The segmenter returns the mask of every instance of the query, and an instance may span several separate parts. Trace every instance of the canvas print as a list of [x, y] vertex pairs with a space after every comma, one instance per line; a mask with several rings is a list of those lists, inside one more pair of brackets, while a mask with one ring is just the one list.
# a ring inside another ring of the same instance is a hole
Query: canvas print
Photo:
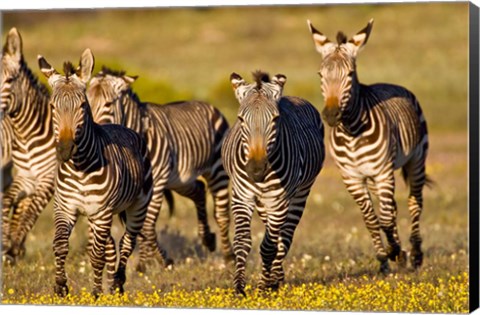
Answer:
[[2, 12], [1, 118], [2, 178], [2, 267], [1, 304], [60, 305], [320, 311], [468, 313], [470, 293], [468, 185], [469, 2], [437, 3], [316, 4], [312, 5], [232, 6], [35, 10]]

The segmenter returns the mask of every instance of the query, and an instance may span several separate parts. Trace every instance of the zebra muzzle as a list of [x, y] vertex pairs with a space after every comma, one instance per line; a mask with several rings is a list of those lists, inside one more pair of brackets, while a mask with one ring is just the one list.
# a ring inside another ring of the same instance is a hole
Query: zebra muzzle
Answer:
[[57, 153], [57, 159], [62, 162], [65, 162], [69, 160], [77, 150], [77, 147], [73, 140], [60, 140], [57, 145], [56, 149]]
[[267, 160], [266, 158], [258, 160], [254, 159], [249, 160], [246, 165], [246, 171], [248, 175], [248, 176], [256, 182], [263, 182], [265, 178], [266, 168], [267, 170]]
[[341, 114], [340, 110], [338, 106], [327, 106], [322, 112], [322, 118], [327, 122], [330, 127], [334, 127], [338, 125], [340, 121]]

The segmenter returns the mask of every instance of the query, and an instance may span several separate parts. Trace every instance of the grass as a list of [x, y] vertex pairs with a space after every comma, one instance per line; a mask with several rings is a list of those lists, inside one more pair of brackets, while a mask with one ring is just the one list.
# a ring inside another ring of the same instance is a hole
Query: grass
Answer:
[[[40, 53], [59, 70], [64, 60], [77, 60], [84, 49], [89, 46], [95, 55], [98, 70], [102, 63], [140, 77], [134, 86], [141, 99], [159, 102], [196, 98], [208, 100], [220, 109], [233, 124], [238, 106], [228, 81], [231, 72], [237, 72], [247, 78], [249, 72], [260, 68], [274, 73], [284, 73], [288, 78], [285, 94], [305, 97], [321, 109], [323, 105], [317, 71], [321, 56], [315, 52], [306, 24], [306, 18], [332, 39], [340, 28], [350, 35], [364, 27], [370, 18], [376, 19], [372, 34], [358, 61], [359, 78], [364, 83], [387, 82], [404, 85], [414, 92], [422, 104], [431, 134], [427, 171], [437, 184], [424, 192], [425, 210], [420, 221], [424, 241], [425, 263], [419, 272], [401, 271], [392, 263], [392, 274], [379, 278], [372, 244], [358, 208], [346, 191], [328, 153], [325, 166], [313, 188], [291, 250], [285, 262], [286, 282], [278, 293], [262, 294], [255, 290], [260, 271], [259, 245], [265, 229], [256, 215], [252, 223], [253, 246], [247, 265], [248, 288], [246, 300], [234, 297], [232, 290], [233, 267], [224, 264], [219, 252], [206, 253], [196, 235], [196, 222], [193, 204], [176, 195], [177, 211], [173, 218], [167, 219], [167, 211], [162, 211], [157, 225], [159, 238], [177, 264], [172, 270], [166, 270], [154, 263], [145, 274], [135, 273], [136, 251], [129, 262], [125, 297], [105, 295], [95, 302], [88, 293], [91, 289], [91, 271], [86, 252], [86, 219], [79, 221], [71, 237], [71, 248], [66, 267], [72, 294], [64, 300], [53, 297], [54, 269], [52, 246], [53, 230], [51, 204], [42, 214], [27, 240], [27, 255], [16, 266], [3, 268], [2, 304], [38, 304], [206, 307], [271, 309], [444, 312], [468, 312], [468, 196], [467, 135], [468, 3], [423, 3], [413, 4], [312, 6], [111, 10], [89, 10], [70, 12], [8, 12], [3, 15], [4, 31], [15, 25], [23, 35], [25, 56], [30, 67], [38, 74], [35, 57]], [[398, 175], [396, 196], [399, 209], [398, 224], [403, 246], [408, 249], [409, 217], [406, 205], [407, 189]], [[218, 230], [210, 214], [210, 223], [213, 230]], [[119, 236], [120, 226], [115, 224], [114, 233]]]

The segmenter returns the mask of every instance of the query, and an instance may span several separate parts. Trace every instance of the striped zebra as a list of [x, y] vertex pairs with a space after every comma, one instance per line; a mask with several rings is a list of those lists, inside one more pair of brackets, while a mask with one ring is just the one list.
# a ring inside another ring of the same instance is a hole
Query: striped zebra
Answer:
[[[330, 133], [331, 153], [340, 171], [347, 189], [360, 208], [367, 228], [372, 238], [377, 258], [380, 263], [380, 272], [389, 273], [388, 259], [396, 261], [400, 267], [406, 267], [407, 255], [402, 249], [396, 223], [397, 207], [394, 197], [395, 184], [394, 170], [401, 168], [403, 176], [409, 187], [408, 205], [411, 217], [411, 231], [410, 240], [412, 247], [410, 254], [411, 265], [415, 268], [421, 267], [423, 257], [419, 222], [423, 204], [422, 189], [428, 181], [425, 171], [425, 164], [428, 148], [427, 123], [415, 95], [402, 87], [389, 84], [364, 85], [359, 82], [356, 70], [356, 58], [358, 51], [367, 43], [373, 24], [373, 18], [365, 28], [360, 31], [349, 40], [344, 33], [338, 32], [336, 44], [332, 42], [308, 21], [309, 26], [316, 49], [323, 57], [319, 72], [325, 105], [321, 115], [331, 128]], [[379, 216], [375, 214], [370, 192], [379, 198]], [[380, 231], [384, 232], [388, 243], [384, 246]]]
[[38, 217], [51, 199], [54, 192], [55, 150], [51, 111], [48, 105], [49, 95], [47, 88], [39, 82], [27, 65], [24, 59], [22, 49], [22, 39], [17, 29], [13, 28], [9, 32], [2, 53], [1, 82], [1, 102], [0, 108], [4, 113], [5, 117], [11, 121], [15, 146], [12, 149], [12, 158], [16, 173], [12, 183], [3, 196], [2, 221], [2, 251], [5, 257], [10, 263], [14, 263], [17, 257], [23, 256], [25, 252], [24, 242], [28, 233], [32, 228]]
[[0, 187], [2, 188], [1, 193], [3, 199], [3, 192], [6, 191], [13, 181], [13, 175], [12, 173], [13, 169], [12, 150], [14, 139], [12, 122], [8, 115], [1, 118], [0, 124], [1, 148], [0, 154], [1, 156], [1, 183]]
[[[135, 246], [137, 236], [141, 230], [152, 194], [152, 172], [146, 144], [136, 132], [119, 125], [98, 125], [93, 120], [91, 109], [86, 96], [86, 84], [90, 78], [94, 65], [94, 57], [90, 50], [86, 48], [81, 57], [79, 66], [75, 69], [70, 62], [64, 63], [64, 75], [59, 74], [42, 56], [37, 56], [41, 71], [47, 78], [52, 90], [50, 103], [53, 109], [53, 121], [58, 163], [55, 189], [54, 208], [54, 216], [55, 232], [53, 246], [55, 257], [56, 274], [54, 291], [57, 295], [64, 296], [68, 293], [67, 280], [64, 267], [69, 247], [69, 237], [79, 215], [87, 216], [89, 223], [89, 238], [88, 251], [94, 275], [93, 280], [93, 294], [97, 296], [102, 293], [102, 273], [106, 264], [108, 279], [112, 282], [110, 288], [112, 293], [118, 290], [122, 293], [126, 277], [125, 272], [127, 261]], [[120, 240], [118, 266], [115, 242], [111, 234], [113, 214], [118, 214], [125, 226], [125, 232]]]
[[232, 73], [231, 82], [240, 105], [236, 122], [226, 137], [222, 149], [223, 162], [232, 184], [232, 211], [235, 227], [235, 233], [233, 245], [236, 258], [235, 263], [234, 285], [236, 292], [245, 295], [244, 289], [246, 284], [245, 276], [246, 260], [251, 248], [251, 238], [250, 223], [255, 207], [266, 228], [266, 232], [260, 248], [262, 260], [262, 275], [259, 285], [260, 289], [277, 289], [284, 279], [283, 262], [292, 242], [294, 232], [301, 218], [311, 187], [320, 171], [324, 160], [323, 125], [318, 111], [307, 101], [298, 97], [282, 96], [283, 87], [287, 77], [279, 74], [270, 79], [268, 74], [258, 71], [253, 74], [255, 82], [248, 85], [237, 73]]
[[155, 228], [161, 206], [164, 192], [167, 188], [194, 201], [197, 211], [198, 233], [203, 243], [211, 252], [216, 248], [215, 234], [211, 232], [208, 223], [206, 209], [206, 186], [199, 176], [203, 177], [213, 197], [214, 205], [214, 215], [220, 230], [222, 250], [225, 260], [234, 260], [229, 238], [229, 194], [228, 189], [229, 181], [221, 161], [221, 146], [225, 134], [229, 127], [227, 121], [219, 111], [209, 104], [197, 101], [179, 102], [163, 105], [141, 102], [129, 85], [137, 78], [128, 76], [123, 72], [113, 71], [105, 68], [92, 79], [87, 92], [96, 121], [100, 123], [120, 123], [143, 135], [147, 142], [153, 169], [154, 192], [142, 233], [139, 239], [140, 257], [137, 270], [144, 271], [147, 257], [162, 257], [164, 262], [167, 258], [165, 252], [158, 243]]

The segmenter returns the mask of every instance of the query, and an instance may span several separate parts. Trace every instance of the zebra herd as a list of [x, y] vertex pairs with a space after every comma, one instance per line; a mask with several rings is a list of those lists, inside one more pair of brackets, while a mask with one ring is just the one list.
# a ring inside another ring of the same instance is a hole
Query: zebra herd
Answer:
[[[194, 201], [197, 213], [199, 238], [209, 251], [216, 251], [216, 239], [208, 223], [205, 191], [212, 193], [215, 217], [220, 233], [221, 250], [225, 261], [233, 261], [235, 268], [233, 287], [238, 294], [245, 295], [247, 257], [251, 249], [251, 219], [255, 209], [265, 226], [265, 234], [260, 247], [262, 269], [259, 290], [277, 289], [284, 280], [283, 262], [291, 246], [295, 230], [302, 216], [310, 191], [322, 168], [325, 156], [323, 119], [329, 126], [330, 153], [339, 169], [347, 190], [359, 206], [373, 243], [381, 273], [389, 273], [389, 260], [396, 261], [400, 267], [406, 267], [408, 254], [402, 248], [397, 230], [394, 170], [401, 168], [403, 176], [410, 188], [408, 203], [411, 216], [410, 263], [413, 268], [420, 268], [423, 258], [419, 221], [423, 206], [422, 189], [430, 182], [425, 173], [425, 164], [428, 148], [427, 126], [419, 104], [414, 95], [403, 87], [387, 84], [364, 85], [359, 82], [356, 69], [356, 55], [368, 40], [374, 20], [350, 39], [340, 31], [334, 43], [308, 22], [315, 48], [323, 56], [319, 72], [325, 105], [321, 114], [304, 98], [282, 95], [287, 76], [280, 74], [271, 77], [264, 71], [253, 72], [253, 83], [248, 83], [238, 74], [232, 72], [230, 79], [239, 107], [236, 121], [231, 127], [218, 109], [205, 102], [187, 101], [159, 105], [141, 101], [130, 85], [137, 78], [105, 67], [93, 76], [94, 57], [89, 48], [82, 53], [78, 67], [69, 62], [64, 62], [62, 75], [50, 65], [44, 57], [38, 56], [39, 69], [47, 79], [52, 92], [39, 82], [24, 60], [21, 36], [15, 27], [10, 30], [2, 51], [1, 88], [2, 182], [2, 252], [4, 263], [12, 265], [25, 254], [25, 239], [41, 212], [53, 197], [55, 235], [53, 241], [56, 270], [54, 292], [63, 297], [69, 292], [64, 267], [69, 248], [69, 237], [79, 215], [86, 215], [89, 223], [88, 252], [93, 271], [93, 295], [102, 294], [102, 273], [106, 269], [111, 292], [123, 292], [127, 262], [138, 241], [139, 253], [138, 271], [146, 271], [147, 259], [157, 259], [166, 266], [174, 263], [157, 239], [155, 227], [163, 200], [173, 205], [171, 191]], [[111, 232], [114, 214], [119, 215], [126, 229], [117, 246]], [[372, 194], [379, 198], [379, 216], [374, 212]], [[235, 224], [232, 244], [229, 236], [230, 214]], [[388, 243], [383, 245], [382, 230]]]

